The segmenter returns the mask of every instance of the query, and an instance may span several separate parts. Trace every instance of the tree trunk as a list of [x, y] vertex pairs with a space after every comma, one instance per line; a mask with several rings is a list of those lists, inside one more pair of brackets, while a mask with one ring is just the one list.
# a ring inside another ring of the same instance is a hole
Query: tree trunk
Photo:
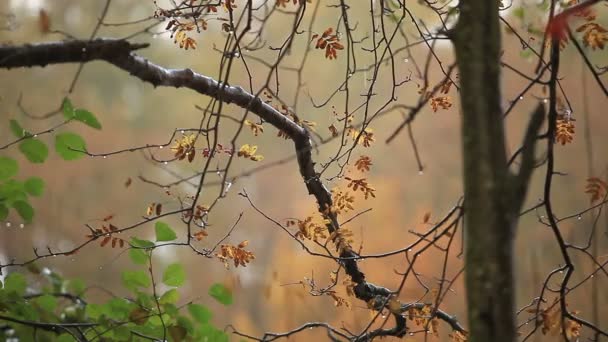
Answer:
[[514, 309], [513, 258], [513, 241], [517, 215], [513, 211], [511, 179], [507, 164], [501, 103], [500, 84], [500, 57], [501, 41], [497, 0], [468, 0], [460, 2], [460, 18], [452, 34], [460, 75], [462, 118], [462, 133], [464, 166], [466, 270], [466, 285], [469, 323], [469, 342], [513, 342], [516, 336]]

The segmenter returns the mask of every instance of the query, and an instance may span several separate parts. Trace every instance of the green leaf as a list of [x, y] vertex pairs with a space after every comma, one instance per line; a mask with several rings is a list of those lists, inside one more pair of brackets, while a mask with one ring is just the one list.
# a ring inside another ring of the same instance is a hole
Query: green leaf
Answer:
[[174, 288], [167, 291], [161, 296], [159, 300], [160, 304], [176, 303], [179, 299], [179, 292]]
[[19, 295], [23, 295], [25, 292], [27, 284], [25, 277], [23, 274], [15, 272], [8, 274], [4, 281], [4, 289], [8, 292], [15, 291]]
[[134, 248], [129, 250], [129, 256], [131, 260], [133, 263], [142, 265], [148, 263], [149, 257], [145, 250], [140, 249], [136, 249]]
[[15, 119], [11, 119], [13, 120], [10, 120], [10, 129], [13, 134], [18, 138], [22, 138], [31, 135], [31, 134], [24, 129]]
[[76, 278], [68, 281], [68, 288], [70, 292], [71, 293], [77, 295], [82, 295], [84, 292], [86, 288], [85, 282], [81, 279]]
[[24, 184], [14, 179], [8, 179], [10, 180], [3, 182], [5, 183], [0, 183], [0, 198], [6, 199], [7, 207], [9, 207], [11, 203], [18, 200], [22, 200], [27, 201], [27, 194], [24, 188]]
[[85, 154], [79, 151], [86, 151], [86, 144], [82, 137], [77, 134], [68, 132], [56, 135], [55, 142], [55, 149], [58, 154], [65, 160], [74, 160], [82, 158]]
[[0, 221], [1, 221], [5, 220], [8, 216], [8, 209], [5, 204], [0, 202]]
[[18, 213], [21, 217], [26, 223], [31, 223], [32, 220], [34, 215], [34, 210], [30, 204], [25, 201], [21, 200], [19, 200], [12, 203], [13, 208], [17, 210]]
[[45, 294], [45, 295], [38, 297], [33, 300], [39, 307], [45, 311], [49, 312], [53, 312], [57, 305], [57, 300], [55, 297], [48, 294]]
[[99, 319], [104, 313], [104, 306], [99, 304], [91, 303], [87, 303], [85, 311], [87, 316], [92, 319], [95, 320]]
[[209, 289], [208, 294], [219, 302], [225, 305], [229, 305], [233, 303], [232, 291], [226, 287], [222, 284], [218, 283], [214, 283]]
[[143, 239], [139, 239], [135, 237], [132, 237], [131, 240], [130, 244], [134, 247], [141, 248], [151, 248], [155, 246], [155, 243], [148, 240]]
[[164, 241], [171, 241], [176, 239], [177, 238], [176, 234], [169, 225], [161, 221], [157, 221], [155, 225], [156, 239], [157, 242]]
[[44, 180], [38, 177], [31, 177], [26, 180], [24, 184], [25, 189], [30, 195], [35, 196], [40, 196], [43, 194], [44, 188]]
[[163, 281], [166, 285], [173, 286], [177, 287], [182, 285], [185, 281], [185, 272], [181, 264], [175, 263], [168, 266], [165, 270], [163, 277]]
[[43, 163], [47, 159], [48, 155], [48, 148], [45, 143], [37, 139], [33, 138], [28, 138], [19, 144], [19, 149], [26, 157], [30, 162], [35, 163]]
[[0, 157], [0, 180], [5, 180], [10, 178], [16, 175], [18, 171], [18, 166], [17, 161], [11, 158], [5, 157]]
[[150, 287], [150, 280], [147, 273], [141, 270], [137, 271], [126, 271], [122, 272], [122, 276], [123, 284], [128, 288], [133, 290], [139, 287]]
[[84, 109], [76, 109], [73, 113], [72, 119], [82, 122], [91, 127], [97, 129], [101, 129], [102, 127], [100, 123], [96, 117], [90, 112]]
[[190, 314], [194, 319], [200, 323], [206, 323], [211, 320], [213, 315], [211, 311], [206, 307], [202, 305], [196, 304], [189, 304], [188, 306], [188, 310]]
[[62, 105], [62, 111], [66, 119], [72, 119], [72, 118], [74, 114], [74, 108], [70, 100], [66, 97], [67, 98], [64, 98]]

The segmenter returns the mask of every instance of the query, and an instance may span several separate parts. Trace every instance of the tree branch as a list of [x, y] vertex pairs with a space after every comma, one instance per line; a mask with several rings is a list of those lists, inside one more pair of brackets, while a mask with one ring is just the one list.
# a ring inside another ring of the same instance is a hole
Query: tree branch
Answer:
[[[286, 134], [294, 142], [299, 169], [309, 193], [316, 198], [319, 212], [331, 222], [327, 227], [331, 234], [340, 228], [336, 213], [326, 210], [332, 206], [331, 193], [322, 182], [314, 168], [315, 164], [312, 158], [312, 145], [308, 132], [302, 127], [280, 112], [261, 100], [258, 96], [245, 91], [242, 87], [223, 84], [211, 78], [197, 73], [189, 69], [168, 69], [153, 63], [140, 56], [136, 55], [133, 51], [150, 46], [146, 43], [137, 44], [122, 40], [102, 38], [90, 41], [82, 40], [64, 41], [22, 45], [18, 46], [6, 45], [0, 46], [0, 68], [32, 67], [37, 66], [44, 67], [50, 64], [73, 63], [82, 63], [98, 60], [110, 63], [145, 82], [151, 83], [154, 87], [161, 86], [190, 89], [226, 103], [233, 103], [251, 112]], [[341, 260], [346, 272], [356, 284], [355, 295], [363, 301], [368, 301], [378, 296], [388, 298], [394, 294], [386, 288], [367, 283], [357, 264], [358, 255], [350, 249], [345, 249], [340, 254]], [[397, 327], [399, 333], [403, 333], [403, 327]], [[452, 327], [456, 326], [450, 320], [446, 320]]]

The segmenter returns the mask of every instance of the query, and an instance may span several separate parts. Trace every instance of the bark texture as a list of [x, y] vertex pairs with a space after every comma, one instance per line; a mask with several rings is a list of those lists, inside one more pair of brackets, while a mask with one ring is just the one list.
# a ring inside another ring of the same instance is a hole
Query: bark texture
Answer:
[[[516, 178], [509, 171], [506, 153], [500, 90], [500, 59], [501, 41], [497, 0], [467, 0], [460, 2], [460, 18], [452, 34], [460, 75], [462, 118], [462, 131], [465, 199], [466, 279], [470, 342], [511, 342], [516, 340], [513, 270], [513, 242], [518, 210], [524, 195], [530, 172], [519, 172], [524, 181], [516, 185]], [[535, 116], [538, 127], [542, 122], [542, 110]], [[532, 132], [532, 142], [536, 135]], [[534, 150], [529, 145], [527, 150]]]

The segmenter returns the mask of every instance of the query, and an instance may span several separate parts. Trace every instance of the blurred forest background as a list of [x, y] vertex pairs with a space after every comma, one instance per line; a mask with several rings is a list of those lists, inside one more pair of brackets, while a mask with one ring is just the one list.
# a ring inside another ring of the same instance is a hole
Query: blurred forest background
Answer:
[[[223, 237], [242, 211], [245, 215], [228, 240], [235, 245], [246, 239], [256, 258], [249, 266], [226, 269], [220, 261], [196, 256], [187, 248], [161, 248], [154, 253], [156, 263], [167, 264], [179, 259], [188, 269], [188, 282], [180, 301], [198, 301], [213, 308], [217, 325], [232, 324], [249, 334], [288, 330], [308, 321], [324, 321], [358, 330], [367, 324], [372, 311], [355, 299], [352, 308], [336, 307], [330, 296], [311, 297], [299, 281], [312, 277], [320, 285], [327, 283], [335, 263], [310, 256], [284, 232], [256, 212], [238, 193], [245, 188], [258, 208], [275, 219], [303, 218], [316, 212], [314, 199], [308, 195], [293, 160], [237, 180], [210, 218], [209, 236], [199, 244], [210, 246]], [[196, 171], [201, 162], [155, 165], [138, 152], [66, 162], [52, 153], [46, 164], [30, 164], [14, 148], [2, 152], [19, 159], [23, 177], [37, 175], [47, 181], [46, 195], [32, 200], [37, 213], [34, 222], [19, 229], [20, 219], [13, 213], [0, 227], [0, 257], [2, 261], [33, 258], [32, 248], [63, 250], [75, 247], [89, 233], [84, 224], [98, 225], [103, 217], [114, 214], [116, 224], [127, 225], [138, 221], [152, 202], [175, 205], [161, 188], [140, 181], [139, 176], [164, 184]], [[428, 106], [414, 121], [412, 128], [425, 170], [419, 172], [408, 136], [404, 132], [389, 144], [384, 141], [404, 119], [398, 111], [388, 113], [372, 123], [377, 142], [363, 152], [371, 157], [374, 165], [368, 181], [376, 187], [376, 199], [357, 198], [357, 212], [373, 208], [348, 224], [364, 253], [379, 253], [401, 248], [418, 238], [410, 232], [425, 229], [424, 213], [431, 213], [430, 223], [445, 214], [462, 195], [459, 104], [453, 89], [453, 107], [435, 112]], [[103, 153], [141, 145], [166, 143], [175, 128], [198, 127], [201, 113], [195, 106], [205, 107], [209, 99], [188, 90], [152, 87], [105, 63], [96, 62], [86, 64], [70, 98], [75, 106], [88, 109], [99, 118], [104, 129], [97, 131], [83, 125], [70, 127], [85, 136], [90, 153]], [[576, 131], [573, 143], [557, 147], [557, 170], [565, 174], [555, 179], [553, 204], [559, 217], [578, 212], [590, 204], [584, 189], [591, 164], [595, 177], [607, 177], [608, 103], [571, 45], [562, 56], [562, 84], [571, 102]], [[0, 70], [0, 145], [12, 141], [7, 122], [15, 117], [32, 131], [47, 129], [63, 120], [57, 116], [44, 120], [30, 120], [22, 111], [38, 116], [59, 108], [79, 65], [71, 64], [29, 69]], [[39, 10], [48, 12], [52, 29], [64, 31], [78, 38], [88, 38], [97, 21], [105, 1], [87, 0], [0, 0], [0, 42], [17, 44], [65, 39], [59, 34], [40, 32]], [[517, 287], [518, 309], [526, 305], [537, 296], [547, 273], [563, 261], [548, 228], [537, 221], [541, 211], [523, 216], [517, 236]], [[160, 65], [176, 68], [189, 68], [216, 79], [225, 35], [218, 22], [211, 22], [207, 30], [193, 36], [198, 42], [197, 50], [179, 50], [161, 24], [131, 39], [152, 44], [140, 54]], [[107, 248], [92, 244], [73, 256], [48, 259], [41, 263], [69, 277], [80, 277], [93, 287], [89, 292], [100, 299], [108, 297], [106, 290], [121, 296], [119, 270], [133, 268], [124, 250]], [[304, 76], [308, 94], [299, 94], [296, 115], [316, 123], [323, 137], [334, 120], [330, 107], [317, 108], [312, 104], [328, 97], [344, 79], [344, 58], [326, 60], [321, 52], [312, 54]], [[238, 142], [257, 144], [264, 161], [235, 160], [230, 176], [291, 156], [293, 144], [278, 137], [270, 126], [258, 138], [245, 131]], [[361, 268], [372, 281], [392, 289], [402, 278], [395, 273], [408, 265], [401, 255], [388, 259], [362, 261]], [[593, 304], [590, 294], [591, 282], [598, 282], [600, 317], [608, 317], [608, 278], [601, 274], [569, 294], [569, 308], [589, 314]], [[531, 109], [545, 94], [537, 88], [525, 96], [507, 120], [507, 135], [511, 149], [519, 146]], [[113, 0], [105, 23], [122, 23], [150, 17], [156, 8], [153, 1]], [[518, 39], [504, 31], [504, 58], [521, 71], [532, 72], [537, 59], [528, 58]], [[591, 212], [561, 223], [566, 237], [573, 243], [585, 243], [593, 218]], [[423, 254], [415, 270], [430, 288], [435, 286], [442, 264], [433, 250]], [[463, 282], [460, 276], [441, 307], [466, 323]], [[207, 300], [204, 294], [210, 283], [220, 280], [235, 291], [235, 304], [227, 308]], [[276, 15], [263, 36], [271, 47], [283, 40], [292, 17]], [[515, 100], [528, 81], [503, 68], [504, 100]], [[423, 44], [413, 47], [411, 56], [400, 54], [397, 72], [405, 78], [413, 71], [412, 60], [424, 61], [428, 48]], [[127, 37], [155, 22], [148, 21], [135, 25], [101, 27], [98, 37]], [[321, 5], [313, 30], [318, 33], [335, 24], [338, 9]], [[402, 293], [401, 301], [432, 300], [412, 276]], [[398, 103], [413, 104], [419, 96], [417, 78], [397, 89]], [[602, 216], [599, 225], [600, 262], [608, 258], [608, 216]], [[351, 15], [364, 27], [370, 27], [369, 3], [351, 4]], [[501, 13], [516, 28], [542, 19], [509, 11]], [[255, 86], [265, 82], [269, 69], [252, 59], [248, 60]], [[282, 70], [281, 92], [284, 99], [294, 100], [294, 77]], [[542, 194], [541, 172], [536, 173], [525, 208], [537, 203]], [[234, 63], [230, 84], [247, 86], [248, 80], [242, 63]], [[367, 90], [369, 74], [355, 73], [351, 86], [355, 95]], [[306, 43], [301, 39], [282, 65], [296, 66]], [[436, 45], [436, 52], [444, 62], [453, 60], [450, 42], [446, 40]], [[436, 24], [430, 14], [413, 2], [410, 9], [432, 29]], [[326, 162], [335, 152], [336, 144], [329, 143], [319, 147], [317, 160]], [[448, 263], [448, 279], [462, 269], [462, 260], [454, 253]], [[575, 272], [573, 284], [593, 269], [587, 258]], [[274, 60], [276, 53], [266, 47], [250, 53], [264, 60]], [[154, 236], [152, 223], [139, 228], [131, 234], [142, 238]], [[597, 65], [606, 64], [608, 54], [599, 51], [592, 56]], [[431, 63], [431, 78], [435, 83], [442, 77], [435, 61]], [[195, 190], [188, 184], [171, 188], [172, 192], [186, 194]], [[390, 83], [380, 80], [375, 92], [390, 91]], [[225, 120], [225, 145], [235, 128]], [[242, 108], [226, 106], [225, 114], [242, 115]], [[360, 67], [373, 63], [372, 54], [359, 58]], [[305, 332], [294, 339], [304, 341], [321, 332]], [[602, 4], [598, 9], [600, 18], [608, 18], [608, 8]], [[171, 158], [168, 149], [154, 152], [158, 158]], [[585, 139], [589, 139], [594, 149], [589, 162]], [[184, 226], [175, 218], [172, 226], [183, 233]], [[405, 22], [403, 29], [414, 34], [412, 22]], [[331, 103], [343, 111], [342, 97]], [[215, 196], [216, 190], [203, 192], [203, 196]], [[608, 330], [608, 318], [598, 325]], [[329, 185], [346, 185], [335, 178]], [[53, 134], [41, 138], [52, 142]], [[354, 95], [353, 105], [362, 100]], [[518, 321], [525, 322], [525, 312]], [[124, 186], [132, 178], [132, 186]]]

